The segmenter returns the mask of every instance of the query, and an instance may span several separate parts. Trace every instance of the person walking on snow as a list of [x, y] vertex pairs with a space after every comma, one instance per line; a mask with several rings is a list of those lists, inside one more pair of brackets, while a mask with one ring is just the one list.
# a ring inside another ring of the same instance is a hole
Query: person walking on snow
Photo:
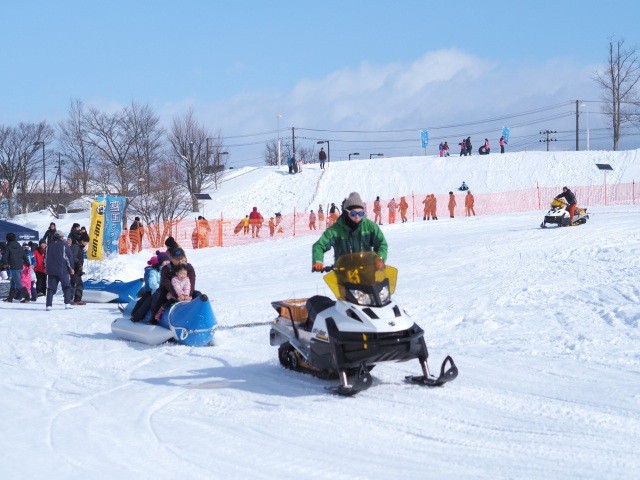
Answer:
[[407, 222], [407, 218], [406, 213], [409, 207], [405, 197], [403, 196], [402, 196], [398, 207], [399, 209], [402, 223], [403, 223]]
[[319, 152], [318, 157], [321, 169], [324, 169], [325, 163], [325, 162], [327, 158], [326, 151], [325, 153], [322, 147]]
[[431, 200], [430, 195], [427, 195], [423, 201], [421, 202], [424, 206], [423, 211], [423, 221], [425, 221], [429, 219], [431, 206], [430, 204]]
[[130, 241], [132, 248], [131, 253], [136, 253], [142, 251], [142, 241], [144, 233], [144, 228], [141, 221], [139, 217], [135, 217], [134, 221], [131, 225], [129, 229], [129, 233]]
[[52, 309], [53, 296], [57, 291], [59, 283], [62, 287], [65, 309], [72, 309], [71, 300], [71, 296], [72, 290], [70, 281], [70, 277], [74, 272], [72, 263], [72, 253], [68, 244], [64, 240], [62, 232], [58, 231], [53, 236], [53, 242], [48, 245], [45, 260], [45, 268], [48, 278], [46, 302], [46, 310], [48, 311]]
[[465, 215], [470, 217], [472, 213], [474, 217], [475, 216], [474, 205], [474, 197], [469, 189], [465, 198]]
[[382, 225], [381, 220], [381, 207], [380, 198], [381, 197], [377, 196], [375, 201], [374, 202], [373, 210], [374, 216], [374, 222], [380, 225]]
[[437, 200], [434, 193], [430, 195], [431, 199], [430, 206], [431, 206], [430, 213], [433, 220], [438, 220], [437, 213]]
[[313, 210], [311, 210], [309, 216], [309, 229], [312, 230], [316, 230], [316, 215]]
[[389, 224], [394, 224], [396, 215], [397, 205], [394, 198], [392, 198], [388, 205], [387, 205], [389, 213]]
[[0, 261], [0, 265], [3, 269], [8, 270], [10, 285], [10, 289], [5, 302], [12, 303], [15, 296], [20, 292], [24, 297], [25, 293], [22, 285], [21, 276], [26, 256], [22, 246], [17, 242], [15, 233], [11, 232], [6, 234], [6, 243], [2, 257]]
[[451, 192], [450, 190], [449, 195], [448, 209], [450, 213], [450, 218], [454, 218], [454, 213], [456, 206], [456, 202], [455, 197], [452, 191]]
[[249, 215], [249, 221], [251, 226], [252, 238], [259, 237], [259, 232], [261, 227], [264, 220], [263, 216], [259, 213], [258, 208], [254, 206], [251, 213]]
[[503, 154], [504, 154], [505, 150], [505, 146], [506, 142], [505, 141], [504, 136], [501, 136], [499, 141], [500, 149], [500, 153]]
[[387, 257], [388, 247], [385, 237], [377, 224], [365, 217], [365, 204], [357, 192], [352, 192], [347, 198], [344, 204], [344, 210], [336, 222], [324, 232], [318, 240], [312, 245], [312, 272], [323, 272], [324, 254], [332, 248], [334, 249], [334, 261], [344, 254], [371, 251], [376, 252], [379, 256], [375, 265], [382, 270]]

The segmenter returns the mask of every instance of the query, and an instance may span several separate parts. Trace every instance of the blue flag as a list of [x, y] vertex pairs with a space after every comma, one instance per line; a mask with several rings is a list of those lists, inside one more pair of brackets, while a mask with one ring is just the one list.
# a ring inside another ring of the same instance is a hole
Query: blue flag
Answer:
[[422, 148], [426, 148], [428, 144], [428, 130], [422, 130], [421, 133], [421, 140]]
[[505, 143], [508, 144], [509, 137], [510, 133], [510, 128], [506, 127], [503, 127], [502, 132], [502, 137], [504, 137]]
[[118, 254], [118, 241], [121, 233], [124, 208], [126, 199], [125, 197], [111, 196], [107, 196], [105, 200], [104, 219], [104, 226], [103, 241], [104, 253], [107, 255], [114, 253]]

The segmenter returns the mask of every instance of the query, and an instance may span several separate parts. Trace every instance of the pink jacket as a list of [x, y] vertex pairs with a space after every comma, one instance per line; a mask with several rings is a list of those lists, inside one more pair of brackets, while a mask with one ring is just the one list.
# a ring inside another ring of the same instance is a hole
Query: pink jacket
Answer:
[[175, 291], [177, 296], [184, 295], [190, 295], [191, 283], [188, 277], [182, 278], [177, 277], [179, 276], [175, 276], [171, 279], [171, 283]]

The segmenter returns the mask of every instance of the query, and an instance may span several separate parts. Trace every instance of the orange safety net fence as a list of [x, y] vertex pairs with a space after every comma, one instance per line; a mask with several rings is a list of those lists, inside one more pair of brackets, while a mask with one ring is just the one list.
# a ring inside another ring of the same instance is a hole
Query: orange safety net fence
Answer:
[[[120, 238], [120, 253], [135, 253], [142, 248], [155, 249], [164, 249], [164, 240], [171, 235], [183, 249], [195, 249], [239, 245], [276, 239], [310, 235], [318, 236], [339, 217], [325, 213], [328, 209], [322, 215], [314, 208], [315, 222], [311, 212], [295, 212], [284, 215], [264, 215], [264, 222], [244, 224], [244, 219], [228, 219], [212, 220], [185, 220], [144, 226], [142, 232], [124, 230]], [[530, 189], [506, 192], [472, 194], [474, 198], [473, 210], [477, 216], [541, 210], [547, 210], [552, 199], [562, 191], [562, 187], [537, 187]], [[382, 225], [401, 222], [403, 212], [408, 222], [420, 221], [435, 214], [440, 219], [448, 219], [451, 215], [449, 208], [449, 194], [411, 193], [387, 199], [380, 199]], [[608, 205], [635, 205], [639, 200], [638, 184], [634, 182], [625, 184], [579, 186], [571, 189], [576, 195], [580, 207]], [[466, 191], [454, 190], [453, 217], [465, 217], [465, 207]], [[374, 201], [366, 201], [367, 218], [374, 220]], [[424, 201], [432, 194], [435, 199], [435, 213], [432, 200], [427, 214]], [[400, 208], [401, 197], [405, 198], [407, 208]]]

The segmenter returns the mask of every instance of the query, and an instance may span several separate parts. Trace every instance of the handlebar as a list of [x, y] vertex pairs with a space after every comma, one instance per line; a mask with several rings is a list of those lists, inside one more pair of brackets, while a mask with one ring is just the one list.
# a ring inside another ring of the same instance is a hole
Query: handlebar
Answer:
[[320, 271], [313, 270], [313, 268], [311, 269], [312, 273], [323, 273], [332, 271], [334, 269], [334, 265], [330, 265], [328, 266], [324, 266], [322, 270]]

